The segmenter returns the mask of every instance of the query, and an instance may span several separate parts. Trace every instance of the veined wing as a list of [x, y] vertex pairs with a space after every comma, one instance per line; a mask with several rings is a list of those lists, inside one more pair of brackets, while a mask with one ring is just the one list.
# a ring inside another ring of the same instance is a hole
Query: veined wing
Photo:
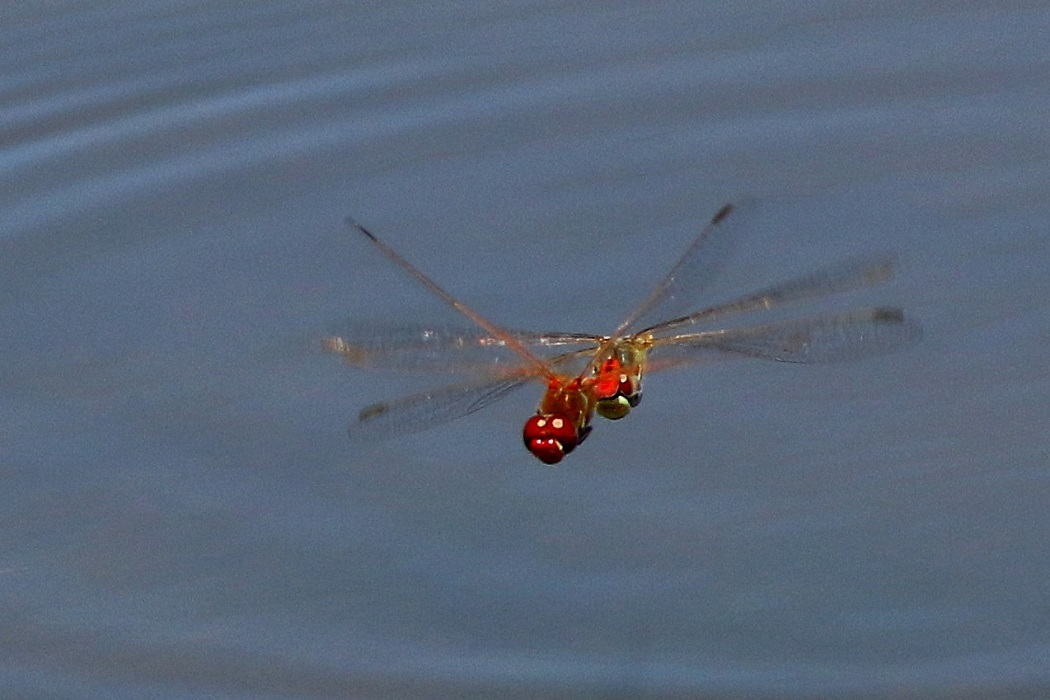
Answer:
[[921, 337], [921, 327], [897, 308], [875, 308], [735, 329], [699, 332], [654, 340], [652, 369], [662, 369], [709, 359], [714, 355], [727, 354], [796, 363], [826, 363], [864, 358], [892, 351], [916, 341]]
[[[420, 370], [435, 372], [491, 371], [522, 366], [522, 359], [502, 338], [494, 336], [482, 328], [468, 328], [451, 325], [419, 324], [393, 324], [381, 322], [342, 323], [336, 335], [323, 339], [322, 346], [323, 351], [341, 354], [349, 364], [362, 368]], [[601, 336], [555, 332], [543, 333], [509, 329], [505, 331], [540, 357], [549, 357], [555, 351], [563, 351], [567, 348], [593, 348], [603, 340]]]
[[535, 376], [518, 375], [457, 384], [404, 397], [393, 401], [376, 403], [364, 408], [348, 428], [349, 437], [356, 439], [365, 438], [379, 439], [421, 431], [470, 414], [502, 398], [509, 393], [525, 384]]
[[657, 335], [661, 335], [678, 328], [742, 313], [771, 309], [793, 303], [802, 302], [881, 283], [891, 278], [896, 257], [891, 253], [882, 252], [860, 255], [732, 301], [706, 308], [688, 315], [666, 321], [643, 331]]
[[555, 374], [545, 360], [539, 357], [500, 326], [490, 321], [456, 298], [422, 271], [360, 224], [352, 219], [348, 219], [347, 224], [363, 235], [389, 259], [445, 303], [476, 324], [494, 338], [501, 338], [506, 346], [514, 351], [524, 363], [532, 366], [535, 370], [551, 379], [555, 379]]
[[584, 374], [596, 369], [596, 364], [602, 360], [616, 343], [641, 326], [652, 323], [657, 318], [673, 317], [683, 312], [712, 280], [728, 258], [738, 230], [752, 217], [743, 215], [741, 210], [754, 212], [754, 203], [742, 205], [738, 204], [726, 204], [712, 217], [666, 275], [641, 302], [598, 347], [591, 361], [584, 370]]
[[695, 304], [698, 296], [713, 280], [728, 258], [737, 237], [736, 233], [748, 223], [757, 206], [753, 202], [726, 204], [711, 218], [666, 275], [643, 300], [621, 323], [611, 335], [612, 339], [619, 339], [645, 323], [650, 323], [656, 319], [676, 316], [688, 310], [687, 304]]
[[[348, 431], [352, 438], [371, 438], [380, 439], [396, 435], [421, 431], [470, 414], [501, 399], [514, 390], [531, 381], [546, 379], [544, 375], [527, 366], [523, 366], [494, 375], [421, 392], [387, 402], [375, 403], [361, 410], [356, 421], [352, 422]], [[591, 350], [581, 350], [561, 354], [551, 359], [551, 366], [557, 368], [566, 367], [590, 357]]]

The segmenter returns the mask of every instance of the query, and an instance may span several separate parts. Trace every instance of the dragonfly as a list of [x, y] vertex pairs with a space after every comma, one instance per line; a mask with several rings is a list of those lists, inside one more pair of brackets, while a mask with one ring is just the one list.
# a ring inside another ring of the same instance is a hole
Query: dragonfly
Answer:
[[734, 230], [747, 222], [747, 205], [726, 204], [710, 219], [666, 275], [610, 334], [523, 331], [497, 325], [462, 302], [353, 218], [346, 223], [401, 269], [472, 323], [471, 327], [364, 324], [323, 340], [322, 350], [340, 355], [353, 367], [475, 372], [476, 378], [363, 408], [349, 429], [351, 436], [381, 437], [419, 431], [473, 413], [532, 381], [546, 386], [535, 413], [526, 420], [522, 435], [526, 448], [544, 464], [557, 464], [589, 436], [595, 416], [619, 421], [639, 405], [645, 374], [733, 356], [805, 364], [828, 363], [883, 354], [912, 343], [921, 336], [921, 326], [897, 307], [876, 307], [784, 320], [700, 330], [695, 328], [747, 313], [765, 311], [885, 282], [892, 277], [895, 256], [889, 252], [860, 255], [729, 301], [682, 313], [720, 269], [735, 241]]

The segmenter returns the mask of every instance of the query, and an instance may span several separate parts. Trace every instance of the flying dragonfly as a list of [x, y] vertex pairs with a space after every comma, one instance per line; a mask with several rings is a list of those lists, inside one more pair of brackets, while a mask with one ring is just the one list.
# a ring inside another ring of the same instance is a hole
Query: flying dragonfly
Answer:
[[697, 325], [718, 322], [735, 315], [763, 311], [884, 282], [892, 276], [894, 255], [885, 253], [862, 255], [721, 304], [682, 313], [722, 265], [734, 241], [733, 229], [746, 221], [738, 205], [727, 204], [715, 214], [662, 280], [609, 335], [524, 331], [498, 326], [464, 304], [356, 221], [347, 222], [388, 258], [475, 325], [471, 327], [362, 325], [322, 341], [323, 350], [337, 354], [356, 367], [480, 372], [478, 378], [363, 408], [349, 434], [381, 436], [419, 431], [477, 411], [529, 382], [542, 382], [546, 388], [535, 413], [525, 423], [522, 436], [528, 450], [545, 464], [557, 464], [587, 438], [595, 412], [610, 421], [623, 418], [640, 403], [644, 373], [736, 356], [805, 364], [835, 362], [886, 353], [919, 339], [922, 328], [899, 308], [879, 307], [736, 327], [696, 330]]

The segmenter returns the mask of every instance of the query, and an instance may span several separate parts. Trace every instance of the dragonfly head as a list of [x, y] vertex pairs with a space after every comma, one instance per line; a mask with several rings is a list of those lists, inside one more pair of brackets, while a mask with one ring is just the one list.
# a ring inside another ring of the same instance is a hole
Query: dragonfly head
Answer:
[[604, 418], [612, 420], [617, 420], [622, 418], [628, 414], [633, 407], [637, 406], [640, 399], [640, 394], [629, 396], [619, 393], [611, 397], [600, 399], [596, 402], [596, 412]]
[[557, 414], [544, 414], [538, 413], [528, 419], [524, 427], [523, 438], [526, 448], [541, 461], [547, 464], [556, 464], [584, 440], [590, 430], [589, 425], [578, 429], [570, 419]]

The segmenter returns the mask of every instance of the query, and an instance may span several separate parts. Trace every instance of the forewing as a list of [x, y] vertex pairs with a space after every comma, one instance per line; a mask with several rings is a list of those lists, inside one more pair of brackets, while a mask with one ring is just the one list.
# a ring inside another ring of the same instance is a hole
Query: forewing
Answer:
[[769, 310], [793, 303], [798, 303], [881, 283], [891, 279], [896, 258], [893, 253], [881, 252], [857, 256], [794, 279], [783, 282], [732, 301], [709, 307], [685, 316], [666, 321], [644, 331], [659, 335], [684, 327], [749, 312]]
[[[521, 358], [500, 339], [479, 328], [432, 324], [392, 324], [385, 322], [352, 322], [332, 329], [333, 335], [321, 341], [323, 350], [340, 355], [351, 365], [361, 368], [411, 370], [422, 370], [434, 372], [495, 371], [522, 365]], [[554, 352], [562, 352], [571, 347], [593, 347], [602, 339], [598, 336], [555, 332], [549, 333], [509, 330], [513, 336], [536, 353], [549, 359]]]
[[681, 316], [696, 306], [697, 300], [729, 258], [740, 231], [750, 223], [758, 206], [754, 202], [740, 202], [726, 205], [710, 219], [667, 274], [623, 321], [611, 336], [618, 338], [638, 328], [654, 324], [658, 321]]

